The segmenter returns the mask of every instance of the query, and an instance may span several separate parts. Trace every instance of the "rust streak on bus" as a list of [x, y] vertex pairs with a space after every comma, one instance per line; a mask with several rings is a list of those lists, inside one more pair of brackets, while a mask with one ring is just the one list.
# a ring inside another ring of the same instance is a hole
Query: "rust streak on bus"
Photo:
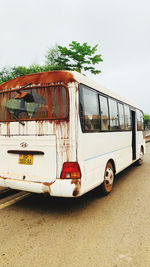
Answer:
[[[44, 191], [43, 192], [44, 194], [48, 194], [46, 193], [50, 194], [51, 190], [51, 185], [55, 182], [47, 183], [49, 182], [44, 182], [43, 185], [46, 186], [46, 187]], [[46, 190], [47, 187], [49, 189]]]
[[72, 179], [71, 182], [71, 184], [75, 184], [75, 187], [73, 192], [73, 196], [78, 196], [80, 192], [81, 182], [81, 180], [79, 179]]
[[49, 72], [44, 72], [27, 75], [19, 77], [16, 78], [8, 81], [0, 85], [0, 90], [9, 89], [23, 86], [27, 84], [32, 83], [32, 85], [47, 85], [51, 83], [57, 83], [62, 82], [65, 84], [66, 84], [77, 81], [74, 78], [73, 74], [68, 72], [62, 71], [47, 71]]
[[45, 182], [44, 184], [43, 182], [43, 185], [51, 187], [50, 186], [55, 182], [47, 183], [49, 182]]
[[7, 178], [0, 176], [0, 179], [7, 180], [9, 178]]

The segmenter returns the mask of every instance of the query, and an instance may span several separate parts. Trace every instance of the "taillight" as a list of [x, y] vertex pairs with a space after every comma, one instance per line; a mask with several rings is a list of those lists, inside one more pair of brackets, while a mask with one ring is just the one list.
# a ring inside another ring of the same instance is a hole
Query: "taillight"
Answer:
[[62, 171], [61, 173], [61, 177], [59, 178], [64, 179], [77, 179], [81, 178], [81, 173], [79, 164], [76, 162], [65, 162], [63, 165]]

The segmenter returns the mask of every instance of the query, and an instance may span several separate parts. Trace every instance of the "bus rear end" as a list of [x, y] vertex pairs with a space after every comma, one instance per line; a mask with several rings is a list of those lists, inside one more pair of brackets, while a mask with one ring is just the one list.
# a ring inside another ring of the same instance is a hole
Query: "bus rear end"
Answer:
[[12, 80], [5, 83], [0, 86], [0, 172], [0, 186], [32, 192], [41, 193], [47, 192], [53, 196], [71, 197], [80, 195], [81, 175], [80, 167], [77, 161], [76, 148], [75, 123], [71, 118], [73, 113], [75, 115], [75, 103], [76, 99], [75, 92], [75, 82], [71, 73], [65, 72], [48, 72], [47, 75], [45, 73], [41, 74], [29, 75]]

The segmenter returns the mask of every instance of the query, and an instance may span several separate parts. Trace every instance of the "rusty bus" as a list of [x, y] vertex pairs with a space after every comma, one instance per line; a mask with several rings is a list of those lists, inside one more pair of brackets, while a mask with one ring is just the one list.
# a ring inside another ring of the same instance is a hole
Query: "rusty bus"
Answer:
[[48, 192], [51, 196], [70, 197], [75, 197], [80, 196], [92, 189], [99, 186], [105, 195], [112, 191], [113, 184], [115, 175], [135, 161], [142, 165], [145, 146], [143, 135], [143, 113], [138, 107], [100, 85], [77, 72], [61, 71], [53, 71], [23, 76], [6, 82], [0, 85], [0, 186], [32, 192], [41, 193]]

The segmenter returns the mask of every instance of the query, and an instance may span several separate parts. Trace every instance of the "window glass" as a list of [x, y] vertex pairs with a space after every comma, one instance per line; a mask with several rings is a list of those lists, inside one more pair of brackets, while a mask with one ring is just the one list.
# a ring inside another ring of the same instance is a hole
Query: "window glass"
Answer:
[[131, 118], [130, 109], [128, 105], [124, 105], [125, 119], [125, 130], [131, 130]]
[[119, 118], [120, 129], [122, 129], [123, 131], [124, 127], [124, 111], [123, 104], [119, 103], [118, 104]]
[[111, 99], [109, 99], [109, 103], [110, 117], [110, 130], [114, 130], [119, 129], [119, 124], [118, 115], [117, 102], [115, 100]]
[[98, 96], [96, 91], [89, 89], [85, 86], [81, 86], [80, 91], [80, 116], [81, 120], [82, 128], [84, 132], [98, 132], [100, 129], [100, 120], [99, 111]]
[[137, 130], [140, 130], [138, 131], [143, 130], [144, 130], [144, 122], [143, 113], [141, 111], [137, 110], [136, 112], [137, 116]]
[[54, 119], [64, 119], [67, 117], [69, 108], [68, 107], [68, 100], [67, 91], [65, 87], [60, 86], [56, 87], [53, 87], [26, 89], [15, 92], [4, 93], [0, 94], [0, 121], [10, 121], [16, 118], [23, 120]]
[[109, 128], [109, 122], [108, 107], [108, 103], [107, 98], [103, 96], [99, 96], [100, 102], [101, 118], [101, 130], [108, 130]]

